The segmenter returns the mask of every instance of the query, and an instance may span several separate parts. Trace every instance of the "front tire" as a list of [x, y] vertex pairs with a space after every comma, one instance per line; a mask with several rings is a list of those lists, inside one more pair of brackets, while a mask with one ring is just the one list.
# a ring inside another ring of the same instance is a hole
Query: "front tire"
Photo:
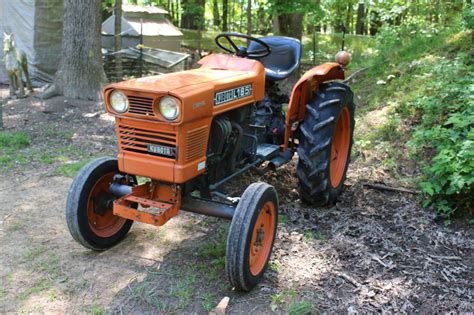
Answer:
[[227, 242], [226, 253], [226, 270], [229, 280], [233, 287], [240, 291], [249, 291], [257, 285], [261, 280], [266, 269], [272, 250], [276, 234], [278, 210], [278, 197], [274, 187], [265, 183], [254, 183], [247, 188], [241, 198], [236, 210], [230, 226]]
[[350, 154], [353, 142], [353, 133], [355, 124], [354, 115], [355, 108], [352, 91], [347, 85], [336, 82], [321, 84], [315, 97], [307, 106], [306, 116], [300, 127], [299, 146], [297, 150], [299, 157], [296, 174], [299, 180], [300, 199], [309, 204], [320, 206], [334, 203], [342, 192], [350, 159]]
[[132, 225], [133, 221], [113, 215], [112, 203], [117, 197], [113, 196], [109, 191], [109, 187], [115, 175], [119, 173], [117, 160], [112, 158], [104, 157], [92, 161], [82, 168], [75, 178], [70, 188], [66, 205], [66, 220], [70, 233], [75, 240], [82, 245], [87, 248], [99, 251], [107, 249], [117, 244], [126, 236]]

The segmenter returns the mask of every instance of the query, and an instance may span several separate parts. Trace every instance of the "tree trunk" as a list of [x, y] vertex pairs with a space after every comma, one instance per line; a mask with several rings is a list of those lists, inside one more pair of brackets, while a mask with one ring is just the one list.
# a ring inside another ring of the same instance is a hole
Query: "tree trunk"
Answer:
[[204, 16], [204, 0], [182, 0], [181, 3], [182, 10], [181, 23], [181, 27], [184, 28], [198, 30], [200, 26], [203, 22]]
[[191, 26], [192, 22], [192, 18], [190, 14], [188, 12], [189, 8], [188, 7], [189, 3], [188, 0], [181, 0], [181, 7], [183, 11], [180, 24], [181, 28], [192, 29], [194, 28], [192, 27]]
[[280, 33], [282, 35], [296, 38], [300, 40], [302, 39], [303, 27], [303, 19], [304, 13], [300, 13], [296, 12], [298, 13], [284, 14], [278, 16], [278, 21]]
[[230, 0], [229, 15], [228, 27], [231, 32], [234, 31], [235, 17], [235, 10], [234, 1], [232, 0]]
[[223, 6], [222, 23], [222, 30], [223, 32], [227, 32], [228, 30], [228, 0], [223, 0]]
[[122, 49], [121, 22], [122, 16], [122, 0], [116, 0], [115, 8], [115, 12], [114, 35], [114, 46], [116, 54], [115, 55], [115, 67], [116, 77], [120, 82], [123, 77], [122, 62], [122, 57], [121, 53], [117, 53]]
[[247, 35], [251, 35], [252, 31], [252, 0], [248, 0], [247, 3]]
[[100, 93], [102, 86], [106, 81], [102, 60], [101, 49], [101, 0], [64, 0], [64, 21], [61, 57], [53, 85], [49, 90], [74, 99], [82, 99], [97, 100], [101, 97]]
[[351, 33], [352, 33], [351, 23], [352, 11], [352, 5], [349, 1], [347, 5], [347, 10], [346, 21], [344, 27], [345, 32], [350, 34]]
[[364, 3], [359, 3], [358, 6], [356, 24], [356, 34], [363, 35], [365, 32], [365, 26], [364, 22], [365, 16], [365, 7]]
[[220, 25], [220, 17], [219, 13], [218, 0], [213, 0], [213, 22], [214, 26], [219, 27]]
[[280, 34], [280, 27], [279, 20], [279, 16], [275, 14], [272, 18], [273, 23], [272, 24], [273, 33], [276, 35]]

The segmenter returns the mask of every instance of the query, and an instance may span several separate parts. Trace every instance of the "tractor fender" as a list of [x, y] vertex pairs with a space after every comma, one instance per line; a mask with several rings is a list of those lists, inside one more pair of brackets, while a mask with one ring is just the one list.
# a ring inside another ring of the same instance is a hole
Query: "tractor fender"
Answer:
[[344, 71], [342, 67], [339, 63], [327, 63], [314, 67], [306, 72], [298, 81], [293, 88], [288, 106], [286, 121], [284, 148], [285, 151], [288, 147], [289, 139], [292, 133], [292, 127], [295, 122], [300, 122], [304, 120], [306, 113], [306, 105], [312, 97], [318, 90], [319, 86], [321, 83], [338, 79], [343, 80], [344, 78]]

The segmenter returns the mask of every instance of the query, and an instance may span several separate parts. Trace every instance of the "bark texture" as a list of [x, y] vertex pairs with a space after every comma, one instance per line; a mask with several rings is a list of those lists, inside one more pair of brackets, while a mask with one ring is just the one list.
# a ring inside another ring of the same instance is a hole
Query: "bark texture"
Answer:
[[[115, 48], [115, 52], [121, 51], [122, 47], [121, 25], [122, 11], [122, 0], [116, 0], [115, 9], [115, 19], [114, 32], [115, 38], [114, 36], [115, 41], [114, 44]], [[117, 78], [121, 79], [123, 77], [122, 62], [122, 57], [121, 53], [117, 53], [115, 56], [115, 66], [116, 74]]]
[[101, 0], [65, 0], [64, 5], [64, 17], [63, 40], [60, 64], [53, 85], [56, 92], [70, 98], [96, 100], [100, 99], [100, 93], [102, 86], [106, 81], [106, 77], [103, 68], [101, 50]]
[[358, 6], [356, 24], [356, 34], [360, 34], [361, 35], [365, 34], [365, 20], [364, 22], [365, 16], [365, 7], [364, 3], [359, 3]]
[[223, 6], [222, 23], [222, 30], [223, 32], [227, 32], [228, 30], [228, 0], [223, 0]]
[[280, 35], [292, 37], [296, 38], [300, 40], [302, 39], [303, 27], [303, 19], [304, 13], [295, 13], [278, 15], [278, 20]]
[[252, 31], [252, 2], [253, 1], [249, 0], [247, 2], [247, 35], [251, 35]]
[[219, 11], [218, 0], [213, 0], [213, 25], [219, 27], [220, 25], [220, 16]]

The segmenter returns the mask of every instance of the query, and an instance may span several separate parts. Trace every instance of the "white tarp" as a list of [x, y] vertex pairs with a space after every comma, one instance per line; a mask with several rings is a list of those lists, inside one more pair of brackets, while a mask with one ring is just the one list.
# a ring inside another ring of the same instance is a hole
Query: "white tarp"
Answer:
[[34, 85], [38, 86], [51, 81], [57, 68], [60, 55], [62, 36], [63, 10], [63, 0], [0, 0], [0, 38], [2, 46], [0, 50], [0, 82], [7, 82], [3, 53], [3, 34], [4, 32], [13, 34], [17, 49], [19, 49], [26, 53], [28, 60], [29, 71]]

